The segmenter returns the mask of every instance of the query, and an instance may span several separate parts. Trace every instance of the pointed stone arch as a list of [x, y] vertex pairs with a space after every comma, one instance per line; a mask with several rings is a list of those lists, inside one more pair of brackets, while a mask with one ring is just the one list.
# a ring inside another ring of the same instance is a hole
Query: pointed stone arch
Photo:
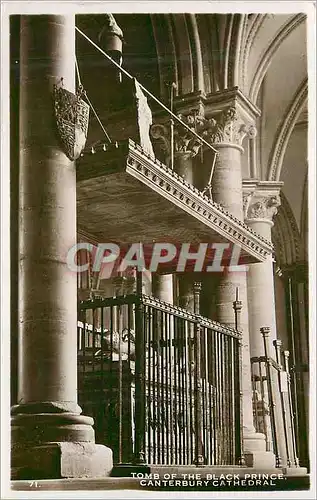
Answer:
[[306, 77], [299, 87], [295, 95], [287, 109], [285, 114], [280, 123], [281, 123], [272, 148], [269, 161], [268, 176], [267, 180], [278, 181], [280, 177], [284, 157], [289, 140], [297, 120], [304, 108], [307, 101], [308, 91], [308, 81]]
[[240, 82], [242, 90], [245, 92], [247, 88], [248, 84], [248, 62], [251, 48], [265, 19], [268, 14], [256, 14], [254, 15], [246, 16], [247, 19], [249, 16], [249, 25], [246, 26], [245, 41], [241, 53], [240, 76]]
[[290, 265], [300, 260], [301, 256], [301, 236], [292, 210], [286, 197], [282, 191], [280, 195], [281, 199], [281, 205], [275, 218], [272, 230], [272, 240], [274, 245], [277, 264], [281, 267], [286, 265]]
[[230, 28], [228, 34], [228, 38], [226, 44], [228, 47], [227, 58], [226, 62], [227, 66], [226, 71], [227, 79], [225, 88], [232, 88], [240, 85], [240, 63], [245, 34], [247, 16], [243, 14], [232, 14], [230, 22]]
[[[306, 20], [306, 15], [302, 13], [294, 16], [290, 19], [290, 21], [283, 26], [281, 28], [268, 46], [261, 58], [254, 73], [254, 77], [250, 87], [249, 97], [252, 102], [256, 102], [259, 91], [264, 77], [275, 54], [283, 42], [292, 31], [297, 28], [300, 24]], [[264, 18], [262, 20], [261, 26], [263, 24]], [[247, 65], [247, 59], [246, 62]]]

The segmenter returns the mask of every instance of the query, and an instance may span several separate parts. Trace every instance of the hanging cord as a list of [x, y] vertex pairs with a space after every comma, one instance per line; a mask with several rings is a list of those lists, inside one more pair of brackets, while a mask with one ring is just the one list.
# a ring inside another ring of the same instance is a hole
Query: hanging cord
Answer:
[[77, 77], [80, 91], [83, 96], [87, 101], [93, 112], [99, 124], [108, 140], [111, 145], [112, 141], [110, 137], [104, 127], [96, 111], [87, 95], [86, 91], [83, 86], [81, 81], [79, 69], [78, 64], [77, 58], [75, 55], [75, 64]]

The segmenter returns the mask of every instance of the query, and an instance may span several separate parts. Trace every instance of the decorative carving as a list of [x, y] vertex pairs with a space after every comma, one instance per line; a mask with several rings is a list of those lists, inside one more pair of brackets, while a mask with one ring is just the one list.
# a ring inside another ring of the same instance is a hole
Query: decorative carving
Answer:
[[258, 195], [254, 196], [255, 201], [249, 207], [247, 211], [247, 219], [251, 220], [252, 219], [267, 219], [272, 221], [273, 217], [277, 212], [277, 207], [281, 205], [280, 195], [262, 196], [260, 199]]
[[254, 125], [247, 126], [239, 117], [235, 108], [233, 107], [228, 107], [221, 112], [205, 121], [204, 128], [202, 135], [207, 141], [214, 144], [221, 143], [233, 143], [241, 146], [244, 138], [247, 136], [253, 139], [256, 135], [256, 129]]
[[[175, 133], [174, 137], [175, 141], [175, 152], [187, 152], [192, 154], [192, 156], [196, 156], [201, 148], [202, 144], [197, 137], [190, 133], [190, 131], [177, 122], [175, 125]], [[193, 110], [192, 112], [186, 115], [180, 114], [177, 115], [179, 119], [183, 122], [195, 132], [201, 134], [204, 129], [205, 120], [198, 110]]]
[[73, 161], [79, 157], [85, 146], [87, 137], [89, 118], [89, 105], [81, 99], [85, 92], [80, 85], [76, 95], [60, 86], [54, 85], [53, 92], [54, 106], [57, 128], [60, 140], [62, 144], [63, 150], [69, 159]]
[[[176, 153], [185, 153], [189, 154], [193, 157], [197, 155], [202, 145], [198, 138], [192, 134], [189, 130], [184, 127], [178, 122], [174, 120], [174, 147]], [[167, 123], [163, 124], [153, 124], [150, 131], [152, 138], [160, 141], [161, 152], [165, 154], [165, 160], [170, 158], [171, 138], [171, 130]], [[205, 128], [205, 120], [200, 110], [192, 110], [192, 112], [186, 115], [179, 113], [177, 116], [182, 122], [195, 132], [201, 135]]]

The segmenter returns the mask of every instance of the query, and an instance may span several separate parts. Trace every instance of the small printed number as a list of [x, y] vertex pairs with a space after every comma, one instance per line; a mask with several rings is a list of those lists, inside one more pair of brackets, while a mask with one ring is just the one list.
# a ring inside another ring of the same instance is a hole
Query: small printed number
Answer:
[[37, 488], [38, 486], [38, 482], [36, 481], [30, 481], [30, 482], [29, 486], [32, 487], [33, 487]]

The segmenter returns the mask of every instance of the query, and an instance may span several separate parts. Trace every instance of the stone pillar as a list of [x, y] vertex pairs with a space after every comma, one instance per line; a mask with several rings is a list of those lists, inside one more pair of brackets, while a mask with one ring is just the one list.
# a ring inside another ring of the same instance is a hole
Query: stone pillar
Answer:
[[[197, 154], [200, 148], [200, 144], [190, 133], [187, 129], [183, 127], [177, 121], [174, 125], [174, 170], [189, 183], [194, 184], [194, 180], [193, 159]], [[169, 166], [171, 165], [170, 154], [171, 156], [170, 131], [168, 125], [164, 124], [156, 124], [151, 127], [151, 137], [157, 141], [155, 151], [158, 156], [162, 158], [165, 163]], [[158, 275], [153, 275], [152, 285], [153, 294], [162, 300], [168, 302], [173, 303], [173, 278], [172, 274], [168, 275]], [[198, 113], [184, 115], [178, 114], [179, 118], [183, 120], [186, 124], [194, 129], [197, 121], [199, 122]], [[183, 279], [187, 280], [187, 276], [180, 276], [179, 280], [180, 286]], [[160, 144], [160, 150], [158, 150], [158, 144]]]
[[[253, 424], [252, 396], [249, 337], [247, 284], [246, 271], [237, 271], [233, 272], [227, 269], [218, 277], [215, 286], [216, 301], [215, 305], [218, 322], [235, 327], [233, 304], [237, 287], [239, 291], [239, 299], [242, 303], [241, 319], [242, 341], [242, 376], [243, 408], [243, 436], [244, 452], [247, 466], [262, 467], [274, 467], [275, 463], [274, 455], [266, 450], [265, 438], [263, 434], [256, 433]], [[243, 204], [241, 166], [242, 140], [247, 135], [252, 136], [256, 133], [253, 125], [247, 127], [239, 116], [235, 107], [229, 105], [210, 118], [206, 129], [205, 136], [208, 140], [218, 151], [212, 182], [212, 201], [219, 203], [232, 214], [243, 221]], [[206, 167], [211, 165], [213, 154], [206, 151], [204, 154]], [[210, 176], [206, 172], [206, 179]]]
[[154, 296], [163, 301], [169, 303], [173, 304], [173, 275], [171, 274], [162, 275], [158, 274], [152, 274], [152, 292]]
[[[268, 256], [264, 262], [258, 263], [250, 264], [247, 276], [249, 318], [250, 340], [250, 351], [251, 357], [259, 357], [265, 355], [263, 337], [261, 333], [261, 328], [269, 327], [270, 335], [268, 341], [269, 355], [275, 360], [275, 351], [273, 345], [273, 341], [277, 339], [278, 335], [276, 327], [275, 292], [274, 288], [273, 261], [273, 256]], [[245, 196], [249, 195], [247, 204], [245, 207], [245, 220], [251, 228], [266, 239], [271, 241], [271, 229], [273, 225], [273, 217], [277, 214], [278, 207], [281, 203], [279, 193], [283, 183], [279, 182], [257, 182], [254, 192], [248, 192], [248, 183], [246, 182], [246, 187], [244, 191]], [[287, 464], [287, 447], [283, 421], [282, 404], [277, 382], [277, 377], [273, 377], [272, 382], [274, 394], [277, 437], [280, 464], [285, 467]]]
[[[277, 338], [276, 330], [275, 301], [273, 267], [273, 258], [271, 254], [265, 261], [265, 262], [250, 264], [247, 276], [250, 341], [250, 351], [251, 357], [263, 355], [264, 351], [263, 339], [259, 329], [266, 326], [270, 327], [270, 336], [272, 341]], [[279, 191], [282, 183], [277, 183], [275, 189], [270, 182], [268, 186], [258, 186], [255, 192], [251, 196], [245, 209], [245, 220], [252, 229], [271, 242], [271, 229], [273, 225], [273, 217], [277, 212], [277, 208], [280, 204]]]
[[[175, 126], [175, 156], [174, 167], [175, 171], [189, 183], [196, 187], [199, 178], [195, 169], [194, 160], [201, 148], [201, 144], [196, 139], [189, 131], [177, 123]], [[194, 274], [190, 273], [178, 274], [179, 292], [179, 305], [191, 312], [195, 312], [194, 278]], [[182, 120], [185, 123], [194, 130], [197, 130], [201, 126], [202, 118], [197, 109], [185, 115], [181, 114], [178, 115]]]
[[77, 276], [68, 269], [66, 261], [67, 252], [76, 242], [76, 174], [75, 163], [64, 154], [56, 135], [52, 94], [54, 84], [61, 84], [62, 77], [64, 89], [75, 92], [75, 15], [41, 15], [37, 16], [21, 16], [20, 128], [20, 189], [19, 310], [19, 343], [18, 404], [12, 407], [12, 459], [13, 477], [31, 479], [39, 478], [96, 477], [108, 475], [112, 467], [112, 452], [108, 448], [94, 443], [93, 418], [80, 415], [81, 409], [77, 404]]
[[[174, 157], [174, 170], [189, 183], [196, 186], [199, 177], [195, 171], [193, 160], [201, 149], [201, 144], [197, 138], [193, 135], [183, 126], [178, 122], [174, 120], [174, 145], [173, 149]], [[156, 156], [162, 160], [167, 166], [171, 167], [171, 131], [167, 123], [161, 124], [155, 123], [151, 128], [151, 136], [154, 140], [154, 148]], [[200, 133], [205, 121], [199, 109], [196, 109], [191, 112], [186, 112], [186, 114], [178, 113], [178, 117], [190, 128], [194, 131]]]

